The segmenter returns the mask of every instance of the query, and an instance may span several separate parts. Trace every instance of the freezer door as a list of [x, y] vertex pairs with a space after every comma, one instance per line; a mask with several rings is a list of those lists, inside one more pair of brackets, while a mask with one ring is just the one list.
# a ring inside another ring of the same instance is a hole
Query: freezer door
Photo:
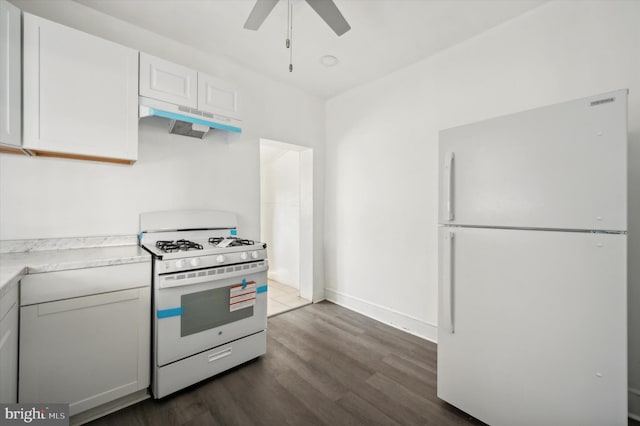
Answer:
[[627, 90], [610, 93], [523, 112], [446, 130], [440, 132], [439, 151], [440, 176], [439, 189], [439, 223], [447, 224], [531, 228], [627, 230]]
[[627, 364], [626, 235], [544, 231], [440, 227], [440, 283], [437, 389], [439, 397], [475, 417], [493, 426], [532, 425], [594, 426], [627, 424]]

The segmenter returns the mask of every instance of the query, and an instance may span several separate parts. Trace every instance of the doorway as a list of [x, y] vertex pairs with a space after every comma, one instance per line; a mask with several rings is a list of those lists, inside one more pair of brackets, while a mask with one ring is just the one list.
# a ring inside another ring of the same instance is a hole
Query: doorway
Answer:
[[269, 264], [268, 281], [268, 317], [311, 303], [313, 292], [313, 150], [307, 147], [266, 139], [260, 139], [261, 198], [261, 240], [267, 244]]

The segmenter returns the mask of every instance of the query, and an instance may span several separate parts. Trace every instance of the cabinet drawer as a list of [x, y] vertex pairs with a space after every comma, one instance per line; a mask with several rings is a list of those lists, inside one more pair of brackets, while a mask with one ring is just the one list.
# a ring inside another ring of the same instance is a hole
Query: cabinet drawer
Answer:
[[[266, 331], [262, 331], [235, 341], [170, 364], [158, 369], [153, 392], [156, 398], [161, 398], [185, 387], [227, 370], [266, 353]], [[163, 386], [158, 386], [159, 382]]]
[[142, 287], [151, 287], [151, 266], [150, 262], [126, 264], [52, 272], [36, 274], [29, 274], [22, 278], [21, 285], [21, 306], [25, 306], [35, 304], [123, 290]]

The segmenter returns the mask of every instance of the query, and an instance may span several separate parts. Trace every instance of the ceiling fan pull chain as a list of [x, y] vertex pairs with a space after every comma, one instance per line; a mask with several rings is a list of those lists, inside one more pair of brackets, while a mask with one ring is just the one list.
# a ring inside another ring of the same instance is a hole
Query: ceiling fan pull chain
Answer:
[[289, 72], [293, 72], [293, 66], [292, 62], [293, 62], [292, 58], [293, 54], [292, 40], [293, 36], [293, 5], [291, 5], [290, 8], [290, 31], [289, 29], [290, 34], [290, 38], [288, 41], [288, 46], [290, 50], [290, 57]]
[[290, 47], [290, 23], [291, 19], [290, 12], [290, 0], [288, 0], [287, 3], [287, 28], [286, 43], [286, 48], [289, 49]]

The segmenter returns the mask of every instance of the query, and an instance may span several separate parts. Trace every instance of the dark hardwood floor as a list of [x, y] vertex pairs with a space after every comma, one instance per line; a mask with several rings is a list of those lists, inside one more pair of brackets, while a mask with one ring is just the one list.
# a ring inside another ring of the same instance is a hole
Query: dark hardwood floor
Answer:
[[479, 421], [438, 399], [436, 395], [436, 345], [378, 322], [329, 302], [322, 302], [268, 318], [267, 355], [160, 400], [147, 400], [91, 423], [96, 426], [109, 425], [331, 425], [483, 425]]

